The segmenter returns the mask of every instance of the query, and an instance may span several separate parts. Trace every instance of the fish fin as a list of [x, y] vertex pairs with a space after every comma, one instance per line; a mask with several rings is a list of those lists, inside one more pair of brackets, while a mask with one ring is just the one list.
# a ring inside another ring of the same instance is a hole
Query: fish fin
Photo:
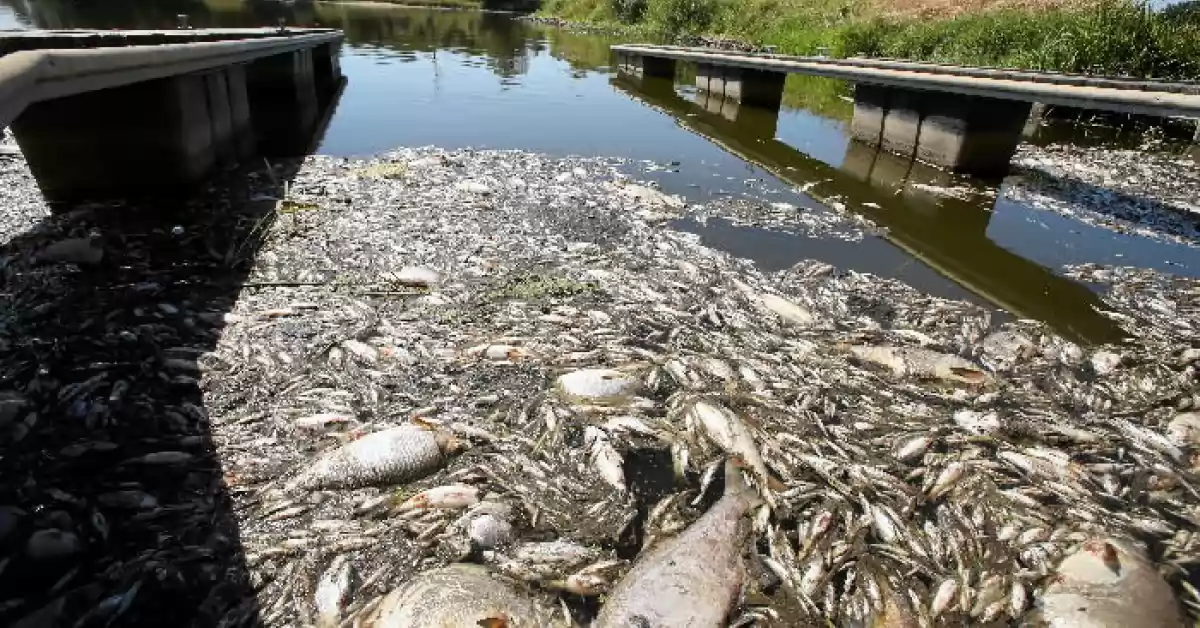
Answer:
[[741, 471], [748, 465], [739, 457], [734, 456], [726, 459], [724, 467], [725, 479], [723, 496], [743, 496], [754, 504], [761, 504], [762, 500], [758, 493], [746, 483]]
[[510, 626], [508, 615], [498, 612], [493, 615], [477, 621], [476, 624], [482, 628], [507, 628]]
[[982, 371], [977, 369], [957, 367], [952, 367], [950, 370], [953, 374], [967, 381], [975, 383], [982, 382], [986, 379], [986, 374]]

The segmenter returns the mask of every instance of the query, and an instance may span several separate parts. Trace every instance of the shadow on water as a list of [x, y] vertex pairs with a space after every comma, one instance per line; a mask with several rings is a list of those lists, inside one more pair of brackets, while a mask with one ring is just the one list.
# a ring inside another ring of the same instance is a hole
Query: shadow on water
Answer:
[[[209, 419], [235, 400], [214, 398], [202, 373], [226, 369], [208, 356], [219, 343], [225, 318], [235, 304], [276, 213], [272, 195], [297, 174], [301, 158], [280, 158], [271, 167], [224, 172], [192, 196], [62, 208], [0, 244], [0, 625], [34, 628], [57, 626], [250, 626], [262, 623], [230, 494], [238, 479], [224, 472]], [[101, 259], [84, 261], [77, 252], [57, 261], [50, 245], [70, 240], [91, 243], [103, 251]], [[341, 89], [325, 99], [325, 113], [314, 130], [310, 148], [318, 145]], [[0, 175], [25, 189], [34, 182], [20, 165]]]
[[738, 157], [758, 165], [791, 185], [806, 186], [815, 197], [839, 197], [848, 209], [887, 229], [884, 239], [941, 274], [1015, 315], [1042, 320], [1072, 340], [1094, 343], [1117, 341], [1124, 337], [1114, 323], [1097, 310], [1103, 306], [1097, 296], [1086, 287], [997, 245], [986, 236], [994, 194], [980, 201], [943, 196], [932, 191], [951, 184], [949, 174], [851, 141], [841, 168], [832, 167], [775, 139], [777, 113], [697, 94], [698, 102], [691, 102], [678, 95], [671, 80], [618, 76], [610, 80], [614, 87], [647, 104], [672, 115], [681, 126], [704, 137]]

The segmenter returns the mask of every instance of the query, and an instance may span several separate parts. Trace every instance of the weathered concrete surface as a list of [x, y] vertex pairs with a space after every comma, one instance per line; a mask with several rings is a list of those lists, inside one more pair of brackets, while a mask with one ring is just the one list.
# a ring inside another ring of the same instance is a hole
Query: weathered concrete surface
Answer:
[[[335, 95], [343, 83], [338, 60], [342, 34], [333, 30], [308, 31], [295, 35], [259, 29], [251, 31], [191, 31], [181, 34], [139, 33], [66, 33], [23, 35], [0, 43], [28, 48], [60, 41], [75, 42], [103, 41], [107, 47], [95, 50], [23, 50], [0, 57], [0, 123], [10, 125], [46, 197], [56, 200], [128, 195], [189, 186], [203, 180], [217, 163], [232, 165], [255, 153], [257, 133], [276, 154], [298, 154], [308, 149], [319, 109], [313, 48], [319, 49], [321, 93]], [[169, 41], [189, 41], [155, 46], [118, 44], [122, 42], [143, 42], [164, 37]], [[248, 38], [225, 41], [243, 35]]]
[[860, 85], [856, 87], [854, 118], [851, 125], [851, 135], [855, 139], [900, 155], [954, 170], [985, 176], [1003, 174], [1022, 136], [1030, 111], [1030, 103], [943, 93]]
[[778, 108], [781, 103], [784, 83], [786, 75], [782, 73], [707, 64], [697, 64], [695, 83], [698, 89], [709, 92], [725, 99], [748, 105], [767, 108]]
[[247, 85], [251, 115], [259, 150], [268, 155], [283, 156], [302, 154], [307, 148], [306, 140], [316, 120], [318, 105], [312, 50], [300, 50], [291, 53], [264, 58], [247, 66]]
[[614, 52], [632, 55], [771, 72], [807, 74], [886, 86], [1030, 102], [1158, 116], [1200, 117], [1200, 87], [1194, 84], [1058, 74], [869, 59], [834, 59], [819, 57], [791, 57], [778, 55], [737, 53], [700, 48], [645, 45], [620, 45], [611, 47]]
[[212, 119], [209, 112], [208, 80], [202, 75], [189, 75], [140, 83], [116, 90], [103, 90], [37, 103], [27, 108], [11, 127], [46, 197], [57, 200], [109, 195], [124, 190], [152, 190], [190, 185], [206, 176], [216, 161]]
[[916, 156], [920, 160], [960, 171], [981, 175], [1001, 175], [1007, 171], [1009, 163], [1022, 137], [1022, 132], [1030, 113], [1030, 103], [966, 96], [951, 96], [927, 99], [923, 110]]
[[167, 44], [151, 46], [132, 46], [79, 50], [32, 50], [15, 52], [0, 57], [0, 126], [7, 126], [31, 103], [196, 72], [215, 70], [272, 56], [310, 48], [323, 44], [340, 42], [343, 38], [341, 31], [322, 30], [305, 31], [301, 34], [254, 38], [246, 40]]

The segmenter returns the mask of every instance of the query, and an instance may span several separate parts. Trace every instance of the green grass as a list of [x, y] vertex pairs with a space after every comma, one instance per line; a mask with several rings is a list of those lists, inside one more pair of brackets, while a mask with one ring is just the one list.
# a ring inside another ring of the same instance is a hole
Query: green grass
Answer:
[[626, 25], [634, 29], [628, 33], [666, 42], [694, 33], [734, 39], [761, 45], [772, 45], [787, 54], [814, 54], [824, 48], [835, 57], [882, 56], [962, 64], [1127, 76], [1184, 79], [1200, 79], [1200, 21], [1195, 10], [1153, 13], [1131, 0], [1103, 0], [1088, 6], [1053, 6], [1037, 9], [995, 9], [949, 18], [884, 18], [865, 0], [546, 0], [542, 12], [571, 20]]

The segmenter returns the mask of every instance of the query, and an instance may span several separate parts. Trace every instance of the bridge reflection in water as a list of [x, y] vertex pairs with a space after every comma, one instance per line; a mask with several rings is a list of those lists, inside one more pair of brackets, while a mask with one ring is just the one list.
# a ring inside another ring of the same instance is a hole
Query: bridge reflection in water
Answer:
[[745, 106], [698, 91], [695, 103], [677, 95], [672, 79], [617, 76], [610, 80], [613, 87], [648, 105], [674, 116], [680, 126], [704, 137], [739, 158], [758, 165], [789, 184], [806, 187], [814, 198], [840, 197], [847, 209], [863, 216], [887, 230], [882, 238], [956, 283], [1018, 317], [1041, 320], [1069, 339], [1087, 344], [1119, 341], [1125, 336], [1111, 320], [1098, 311], [1104, 304], [1086, 286], [1056, 274], [1050, 269], [999, 246], [986, 236], [995, 196], [969, 200], [932, 193], [927, 186], [951, 186], [952, 175], [920, 163], [904, 159], [851, 140], [840, 168], [835, 168], [775, 139], [778, 112]]

